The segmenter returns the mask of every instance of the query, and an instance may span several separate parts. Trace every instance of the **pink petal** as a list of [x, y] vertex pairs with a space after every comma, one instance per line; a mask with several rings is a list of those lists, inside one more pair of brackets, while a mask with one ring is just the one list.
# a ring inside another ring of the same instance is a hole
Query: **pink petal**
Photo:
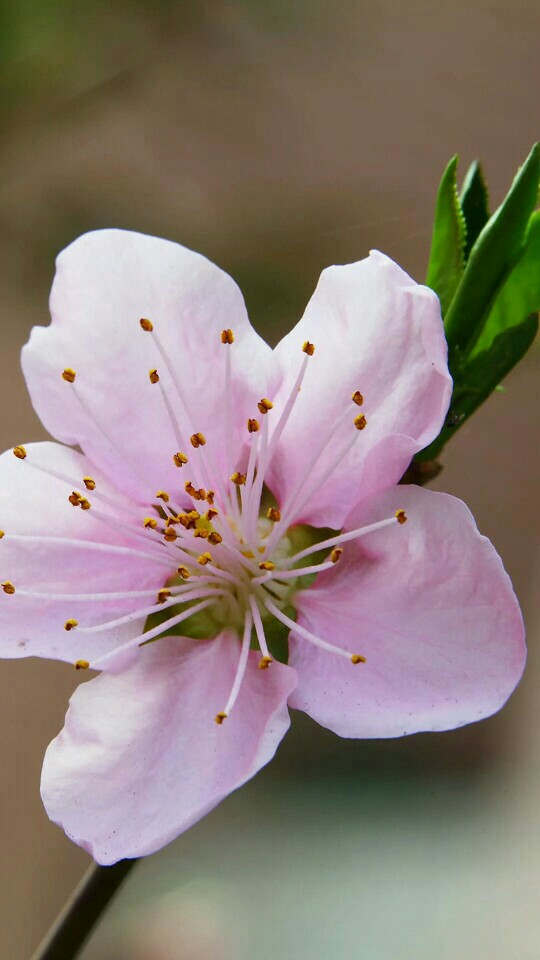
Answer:
[[[176, 469], [171, 458], [180, 446], [158, 386], [149, 381], [149, 370], [156, 368], [180, 423], [186, 455], [195, 459], [201, 455], [189, 446], [189, 436], [200, 431], [207, 437], [206, 456], [222, 476], [226, 468], [226, 447], [224, 382], [226, 350], [231, 350], [232, 374], [233, 449], [239, 453], [247, 438], [246, 419], [256, 414], [256, 401], [267, 392], [266, 371], [272, 352], [250, 326], [241, 292], [232, 279], [202, 256], [169, 241], [120, 230], [103, 230], [83, 235], [60, 254], [50, 300], [52, 323], [48, 328], [35, 327], [23, 353], [23, 368], [35, 409], [49, 432], [66, 443], [79, 444], [90, 458], [133, 495], [146, 502], [159, 489], [182, 488], [193, 468]], [[187, 414], [151, 335], [139, 327], [140, 318], [151, 319], [187, 400], [191, 415]], [[88, 416], [71, 388], [60, 376], [66, 366], [76, 370], [76, 389], [92, 416]], [[220, 331], [232, 327], [236, 339], [232, 349], [220, 343]]]
[[[145, 542], [131, 539], [126, 532], [114, 525], [114, 517], [129, 520], [128, 504], [80, 453], [54, 443], [27, 444], [27, 461], [18, 460], [10, 450], [0, 457], [0, 527], [5, 534], [0, 540], [0, 581], [10, 580], [16, 587], [15, 595], [7, 595], [0, 591], [0, 657], [42, 656], [72, 662], [78, 659], [92, 659], [141, 632], [145, 618], [104, 633], [86, 635], [74, 630], [67, 632], [63, 626], [68, 619], [76, 618], [81, 626], [90, 626], [131, 612], [152, 603], [152, 599], [93, 602], [33, 599], [22, 595], [23, 590], [52, 594], [83, 594], [158, 589], [167, 577], [167, 570], [153, 561], [137, 555], [102, 551], [100, 544], [146, 550]], [[111, 524], [100, 522], [91, 513], [99, 502], [93, 493], [87, 494], [93, 505], [90, 510], [75, 509], [67, 500], [74, 487], [32, 468], [32, 462], [79, 480], [76, 489], [86, 492], [82, 477], [90, 474], [96, 481], [96, 490], [116, 499], [119, 507], [101, 506], [101, 510], [111, 516]], [[43, 537], [47, 540], [17, 539], [21, 535], [27, 538]]]
[[301, 639], [291, 638], [290, 664], [298, 671], [299, 683], [290, 703], [343, 737], [393, 737], [416, 732], [451, 729], [493, 714], [504, 704], [520, 679], [525, 663], [524, 631], [520, 611], [508, 577], [491, 543], [479, 534], [467, 506], [453, 497], [409, 486], [400, 487], [375, 498], [346, 521], [349, 530], [391, 515], [396, 509], [405, 508], [409, 520], [404, 526], [392, 525], [345, 546], [343, 557], [333, 570], [320, 575], [315, 585], [297, 596], [298, 622], [319, 636], [367, 658], [367, 663], [354, 666], [340, 657], [328, 655]]
[[253, 652], [235, 709], [220, 727], [213, 720], [228, 698], [238, 660], [240, 643], [232, 632], [225, 632], [211, 641], [194, 641], [183, 638], [166, 638], [144, 649], [135, 666], [118, 676], [103, 675], [79, 687], [73, 695], [63, 731], [49, 746], [43, 768], [42, 795], [49, 816], [100, 863], [109, 865], [120, 859], [147, 855], [161, 848], [216, 806], [223, 798], [251, 777], [272, 758], [289, 725], [287, 698], [296, 683], [294, 670], [275, 662], [266, 672], [256, 668], [259, 655]]
[[[300, 367], [304, 340], [316, 345], [301, 389], [272, 467], [269, 483], [283, 506], [304, 478], [307, 495], [355, 432], [354, 416], [363, 413], [368, 421], [348, 455], [303, 506], [299, 501], [295, 520], [339, 529], [354, 502], [397, 483], [413, 455], [438, 435], [450, 400], [451, 384], [446, 362], [446, 348], [438, 299], [430, 289], [418, 285], [388, 257], [374, 251], [365, 261], [324, 270], [303, 318], [276, 348], [275, 354], [284, 372], [284, 383], [276, 399], [276, 407], [284, 403]], [[361, 409], [350, 401], [356, 389], [365, 397]], [[310, 467], [314, 454], [328, 443], [317, 465]], [[349, 409], [351, 415], [339, 427], [336, 422]]]

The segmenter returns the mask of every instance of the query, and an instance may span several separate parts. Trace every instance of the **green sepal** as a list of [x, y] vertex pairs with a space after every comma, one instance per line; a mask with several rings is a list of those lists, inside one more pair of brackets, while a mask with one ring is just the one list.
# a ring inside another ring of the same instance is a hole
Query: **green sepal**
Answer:
[[497, 293], [516, 263], [523, 249], [525, 231], [537, 201], [540, 176], [540, 151], [537, 143], [518, 173], [505, 200], [481, 231], [472, 249], [461, 281], [445, 318], [446, 333], [449, 346], [449, 362], [452, 373], [455, 377], [464, 359], [479, 337]]
[[455, 432], [488, 397], [500, 384], [503, 379], [525, 354], [534, 340], [538, 329], [538, 318], [536, 314], [498, 334], [489, 348], [471, 357], [461, 371], [459, 386], [455, 389], [448, 417], [441, 433], [435, 441], [414, 458], [421, 462], [436, 460], [445, 445]]
[[456, 173], [459, 158], [456, 154], [449, 162], [441, 179], [437, 197], [430, 254], [426, 280], [426, 284], [437, 293], [441, 304], [441, 312], [444, 317], [457, 289], [463, 274], [465, 264], [464, 255], [466, 232], [465, 220], [458, 195]]
[[502, 332], [521, 323], [527, 316], [540, 310], [540, 210], [531, 215], [522, 254], [498, 293], [483, 330], [472, 352], [474, 356], [489, 348], [497, 336]]
[[464, 254], [465, 261], [469, 259], [470, 252], [480, 233], [489, 219], [489, 199], [488, 190], [479, 161], [474, 161], [470, 166], [464, 179], [460, 195], [461, 210], [465, 219], [466, 231]]

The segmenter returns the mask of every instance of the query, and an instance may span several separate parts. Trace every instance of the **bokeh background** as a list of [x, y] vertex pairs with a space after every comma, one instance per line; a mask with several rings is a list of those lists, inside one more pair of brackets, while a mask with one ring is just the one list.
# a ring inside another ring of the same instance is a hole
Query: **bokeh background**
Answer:
[[[536, 0], [454, 0], [453, 4], [415, 0], [228, 0], [185, 2], [166, 0], [3, 0], [0, 4], [0, 336], [1, 448], [45, 436], [29, 404], [17, 359], [32, 325], [48, 323], [47, 298], [56, 252], [85, 230], [114, 225], [174, 238], [205, 253], [239, 280], [256, 326], [273, 341], [298, 318], [323, 266], [359, 259], [375, 246], [393, 256], [419, 281], [424, 277], [436, 185], [444, 164], [457, 150], [464, 166], [477, 156], [484, 160], [495, 205], [539, 132], [539, 11]], [[83, 955], [84, 960], [353, 960], [537, 960], [540, 950], [538, 807], [540, 801], [538, 554], [538, 348], [452, 442], [437, 486], [465, 499], [505, 560], [528, 621], [530, 657], [526, 679], [503, 712], [480, 725], [443, 735], [423, 735], [395, 742], [344, 742], [299, 716], [272, 766], [171, 846], [138, 866]], [[1, 818], [0, 957], [26, 960], [88, 864], [88, 858], [47, 821], [39, 800], [39, 775], [43, 749], [60, 728], [75, 676], [66, 665], [28, 660], [0, 665]]]

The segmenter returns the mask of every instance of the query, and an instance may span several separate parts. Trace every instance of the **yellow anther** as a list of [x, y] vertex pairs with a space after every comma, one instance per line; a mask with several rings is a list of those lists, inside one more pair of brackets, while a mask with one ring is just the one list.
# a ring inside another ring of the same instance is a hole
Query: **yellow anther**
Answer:
[[184, 465], [188, 463], [188, 459], [186, 455], [181, 452], [178, 452], [173, 455], [173, 461], [177, 467], [181, 468]]
[[89, 500], [88, 499], [84, 497], [80, 497], [79, 499], [79, 503], [83, 511], [89, 510], [91, 508], [91, 504]]
[[234, 332], [230, 329], [226, 329], [221, 331], [220, 339], [222, 344], [232, 344], [234, 341]]
[[395, 515], [397, 520], [399, 524], [403, 524], [407, 522], [407, 517], [404, 509], [400, 509], [396, 511]]
[[163, 535], [166, 542], [172, 542], [176, 541], [177, 537], [177, 533], [172, 526], [167, 526], [167, 527]]
[[210, 531], [205, 527], [198, 527], [194, 533], [194, 537], [196, 538], [209, 539]]
[[205, 515], [205, 516], [207, 520], [211, 522], [212, 521], [214, 517], [218, 516], [218, 510], [214, 508], [209, 508]]
[[264, 670], [268, 669], [268, 668], [272, 662], [272, 658], [267, 656], [263, 656], [259, 662], [258, 664], [258, 668], [262, 670]]
[[146, 517], [143, 521], [143, 526], [146, 528], [156, 529], [157, 525], [157, 519], [152, 517]]
[[247, 421], [247, 428], [249, 433], [253, 433], [258, 432], [260, 428], [260, 424], [257, 420], [253, 418], [249, 418]]
[[264, 415], [268, 413], [273, 407], [273, 403], [269, 399], [265, 398], [261, 398], [257, 405], [260, 413]]
[[203, 566], [208, 564], [208, 563], [212, 562], [212, 556], [209, 552], [205, 552], [198, 557], [197, 562], [199, 564]]
[[272, 561], [266, 560], [268, 561], [261, 561], [258, 565], [259, 569], [267, 571], [271, 571], [275, 569], [275, 565]]
[[352, 399], [353, 403], [361, 407], [364, 401], [364, 398], [360, 391], [356, 390], [352, 395], [351, 399]]
[[64, 629], [69, 632], [70, 631], [78, 626], [78, 621], [75, 619], [71, 618], [66, 621], [64, 625]]
[[21, 445], [13, 447], [13, 453], [17, 458], [22, 460], [26, 458], [27, 454], [25, 447]]
[[208, 539], [211, 544], [216, 545], [222, 542], [222, 537], [217, 531], [213, 531], [209, 534]]
[[354, 419], [354, 424], [357, 430], [361, 431], [366, 427], [367, 423], [366, 417], [362, 413]]
[[239, 472], [234, 472], [230, 479], [235, 485], [240, 486], [245, 485], [246, 481], [246, 475]]
[[356, 664], [361, 663], [366, 663], [367, 661], [365, 657], [361, 655], [355, 654], [354, 653], [351, 657], [351, 662], [356, 665]]
[[156, 494], [156, 499], [160, 499], [164, 501], [162, 502], [168, 503], [170, 499], [170, 497], [168, 493], [162, 490], [158, 490]]
[[152, 332], [153, 330], [153, 326], [152, 322], [148, 319], [144, 318], [141, 318], [139, 322], [142, 329], [146, 332]]
[[342, 548], [337, 547], [332, 550], [330, 556], [330, 560], [333, 564], [337, 563], [341, 556], [343, 552]]
[[0, 539], [2, 539], [5, 535], [5, 531], [1, 530], [0, 531]]
[[190, 441], [193, 447], [196, 448], [200, 446], [204, 446], [206, 443], [206, 439], [204, 435], [200, 432], [196, 432], [190, 437]]
[[176, 516], [168, 516], [165, 522], [166, 527], [170, 527], [175, 525], [179, 523], [179, 518]]
[[68, 498], [68, 501], [75, 507], [79, 507], [81, 500], [81, 495], [75, 491], [74, 490]]
[[191, 575], [190, 572], [187, 567], [183, 566], [179, 566], [177, 569], [178, 574], [179, 574], [182, 579], [187, 580], [189, 579]]
[[156, 368], [155, 370], [155, 368], [149, 370], [149, 378], [151, 383], [154, 384], [158, 382], [159, 382], [160, 378]]
[[86, 489], [91, 491], [95, 489], [96, 485], [95, 481], [92, 477], [88, 476], [84, 476], [86, 477], [83, 477], [83, 481], [86, 488]]
[[62, 373], [62, 377], [66, 382], [73, 383], [76, 378], [76, 371], [69, 367], [64, 369]]
[[314, 355], [315, 349], [315, 348], [314, 344], [307, 340], [303, 343], [302, 350], [303, 352], [310, 356]]
[[206, 498], [205, 498], [207, 503], [211, 505], [214, 503], [215, 494], [215, 490], [208, 490], [207, 493]]
[[5, 594], [12, 595], [16, 593], [15, 587], [11, 581], [5, 581], [1, 583], [1, 585], [3, 590]]
[[88, 669], [90, 665], [89, 661], [81, 659], [77, 660], [74, 664], [74, 668], [77, 670], [84, 670]]
[[186, 529], [193, 529], [200, 518], [200, 514], [194, 510], [187, 513], [183, 513], [178, 516], [179, 523]]
[[227, 714], [223, 712], [219, 712], [215, 717], [215, 721], [218, 725], [222, 725], [225, 719], [227, 719]]
[[161, 588], [157, 594], [157, 603], [161, 604], [165, 602], [171, 595], [171, 590], [167, 588]]
[[255, 554], [250, 550], [243, 550], [242, 553], [243, 556], [248, 559], [253, 559], [255, 558]]
[[275, 507], [270, 507], [267, 511], [266, 516], [268, 520], [275, 522], [279, 522], [281, 518], [281, 514], [279, 509]]

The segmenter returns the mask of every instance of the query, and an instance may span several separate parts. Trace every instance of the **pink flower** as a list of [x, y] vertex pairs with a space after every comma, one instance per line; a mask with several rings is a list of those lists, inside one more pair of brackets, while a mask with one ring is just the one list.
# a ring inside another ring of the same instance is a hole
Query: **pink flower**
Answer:
[[[48, 815], [102, 864], [153, 852], [185, 830], [270, 760], [289, 725], [288, 705], [301, 710], [344, 737], [387, 737], [460, 726], [499, 710], [521, 677], [525, 657], [521, 614], [500, 560], [460, 500], [420, 489], [396, 486], [411, 457], [439, 434], [451, 393], [438, 299], [382, 254], [325, 270], [302, 319], [272, 352], [251, 327], [236, 283], [204, 258], [168, 241], [114, 230], [86, 234], [61, 254], [51, 296], [52, 325], [35, 328], [23, 354], [23, 368], [35, 409], [57, 442], [30, 444], [0, 457], [0, 552], [3, 576], [0, 653], [7, 657], [31, 655], [56, 658], [102, 671], [73, 694], [64, 729], [46, 751], [41, 790]], [[275, 623], [291, 631], [288, 665], [273, 659], [268, 630]]]

